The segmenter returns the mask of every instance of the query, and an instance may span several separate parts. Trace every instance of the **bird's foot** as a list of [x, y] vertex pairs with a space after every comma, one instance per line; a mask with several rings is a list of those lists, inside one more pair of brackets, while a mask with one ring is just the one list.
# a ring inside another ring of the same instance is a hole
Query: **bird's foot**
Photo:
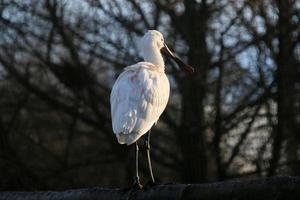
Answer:
[[159, 185], [159, 183], [151, 181], [149, 181], [145, 184], [144, 188], [145, 190], [150, 189], [158, 185]]
[[122, 191], [127, 192], [129, 191], [132, 192], [140, 190], [144, 189], [143, 188], [143, 187], [140, 182], [138, 178], [136, 178], [135, 177], [134, 182], [130, 187], [123, 188]]
[[135, 178], [133, 185], [132, 184], [132, 189], [135, 190], [139, 190], [143, 189], [143, 184], [142, 186], [138, 178]]

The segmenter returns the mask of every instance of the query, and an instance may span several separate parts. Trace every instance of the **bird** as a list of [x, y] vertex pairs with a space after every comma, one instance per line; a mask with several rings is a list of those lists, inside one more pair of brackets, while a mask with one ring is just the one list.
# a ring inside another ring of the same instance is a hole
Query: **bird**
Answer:
[[118, 143], [129, 145], [135, 144], [135, 169], [134, 186], [141, 188], [143, 187], [140, 182], [138, 166], [138, 155], [139, 151], [138, 140], [147, 133], [145, 145], [147, 154], [148, 165], [151, 177], [152, 184], [155, 184], [155, 181], [152, 169], [150, 154], [150, 138], [151, 128], [158, 122], [159, 118], [165, 109], [167, 105], [170, 93], [170, 86], [169, 81], [165, 72], [165, 63], [162, 55], [172, 58], [183, 71], [188, 74], [192, 74], [194, 72], [194, 68], [186, 64], [167, 47], [162, 33], [156, 30], [148, 30], [144, 35], [140, 41], [140, 51], [144, 60], [135, 64], [125, 67], [122, 73], [119, 75], [112, 88], [110, 96], [112, 128], [117, 139]]

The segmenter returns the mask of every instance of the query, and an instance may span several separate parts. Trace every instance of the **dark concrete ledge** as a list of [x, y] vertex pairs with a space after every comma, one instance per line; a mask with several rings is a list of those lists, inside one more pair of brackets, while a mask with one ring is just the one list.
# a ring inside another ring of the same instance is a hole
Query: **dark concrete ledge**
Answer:
[[245, 200], [255, 200], [259, 199], [268, 200], [295, 200], [300, 199], [300, 177], [288, 177], [275, 177], [264, 179], [235, 181], [229, 181], [199, 184], [166, 184], [158, 185], [148, 189], [137, 191], [131, 191], [120, 189], [111, 189], [98, 187], [94, 188], [80, 189], [63, 191], [59, 192], [51, 191], [21, 192], [10, 191], [4, 192], [0, 192], [0, 200], [122, 200], [128, 199], [143, 200], [200, 200]]

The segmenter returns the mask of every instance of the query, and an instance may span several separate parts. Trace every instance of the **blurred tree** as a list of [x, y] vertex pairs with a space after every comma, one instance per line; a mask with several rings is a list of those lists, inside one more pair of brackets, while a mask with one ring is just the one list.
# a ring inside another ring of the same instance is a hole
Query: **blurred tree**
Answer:
[[[274, 63], [272, 77], [275, 83], [274, 93], [271, 97], [277, 104], [276, 108], [277, 112], [276, 122], [270, 124], [273, 129], [272, 134], [272, 154], [268, 171], [269, 176], [276, 174], [277, 166], [282, 162], [287, 162], [291, 164], [289, 173], [299, 175], [299, 164], [296, 163], [299, 161], [299, 146], [300, 142], [299, 137], [299, 117], [300, 109], [298, 104], [300, 96], [299, 85], [300, 78], [299, 67], [300, 62], [299, 51], [300, 44], [299, 37], [299, 2], [295, 1], [283, 1], [277, 0], [275, 1], [265, 1], [253, 3], [249, 0], [249, 5], [253, 12], [251, 21], [260, 20], [259, 26], [246, 20], [247, 28], [252, 35], [261, 40], [258, 46], [261, 55], [265, 60], [268, 59]], [[265, 76], [261, 69], [260, 76]]]
[[[132, 182], [132, 153], [125, 147], [117, 144], [111, 129], [109, 102], [110, 87], [123, 68], [140, 60], [138, 47], [139, 37], [148, 29], [157, 29], [163, 32], [169, 45], [196, 68], [196, 73], [189, 77], [181, 75], [171, 63], [167, 63], [172, 92], [168, 107], [153, 132], [153, 156], [155, 173], [163, 181], [194, 182], [250, 176], [269, 176], [277, 174], [299, 174], [299, 112], [300, 15], [300, 4], [296, 1], [270, 0], [256, 1], [244, 0], [240, 1], [190, 0], [140, 1], [132, 0], [122, 1], [82, 0], [72, 1], [50, 0], [35, 1], [1, 0], [0, 13], [0, 169], [0, 189], [57, 189], [97, 185], [123, 186]], [[142, 163], [142, 174], [147, 176], [147, 167]]]

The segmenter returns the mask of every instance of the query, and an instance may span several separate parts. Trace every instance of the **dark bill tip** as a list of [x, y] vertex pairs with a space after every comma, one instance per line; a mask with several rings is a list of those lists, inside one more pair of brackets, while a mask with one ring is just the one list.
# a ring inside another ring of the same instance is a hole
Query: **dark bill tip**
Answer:
[[193, 67], [189, 65], [184, 63], [181, 59], [176, 56], [173, 58], [174, 60], [177, 64], [182, 70], [183, 71], [187, 74], [189, 74], [189, 75], [194, 73], [195, 71]]
[[161, 52], [162, 54], [171, 58], [175, 61], [182, 71], [186, 72], [185, 73], [190, 75], [191, 74], [195, 72], [193, 71], [195, 71], [193, 67], [189, 65], [184, 63], [181, 59], [172, 53], [169, 48], [165, 45], [162, 49], [161, 47]]

